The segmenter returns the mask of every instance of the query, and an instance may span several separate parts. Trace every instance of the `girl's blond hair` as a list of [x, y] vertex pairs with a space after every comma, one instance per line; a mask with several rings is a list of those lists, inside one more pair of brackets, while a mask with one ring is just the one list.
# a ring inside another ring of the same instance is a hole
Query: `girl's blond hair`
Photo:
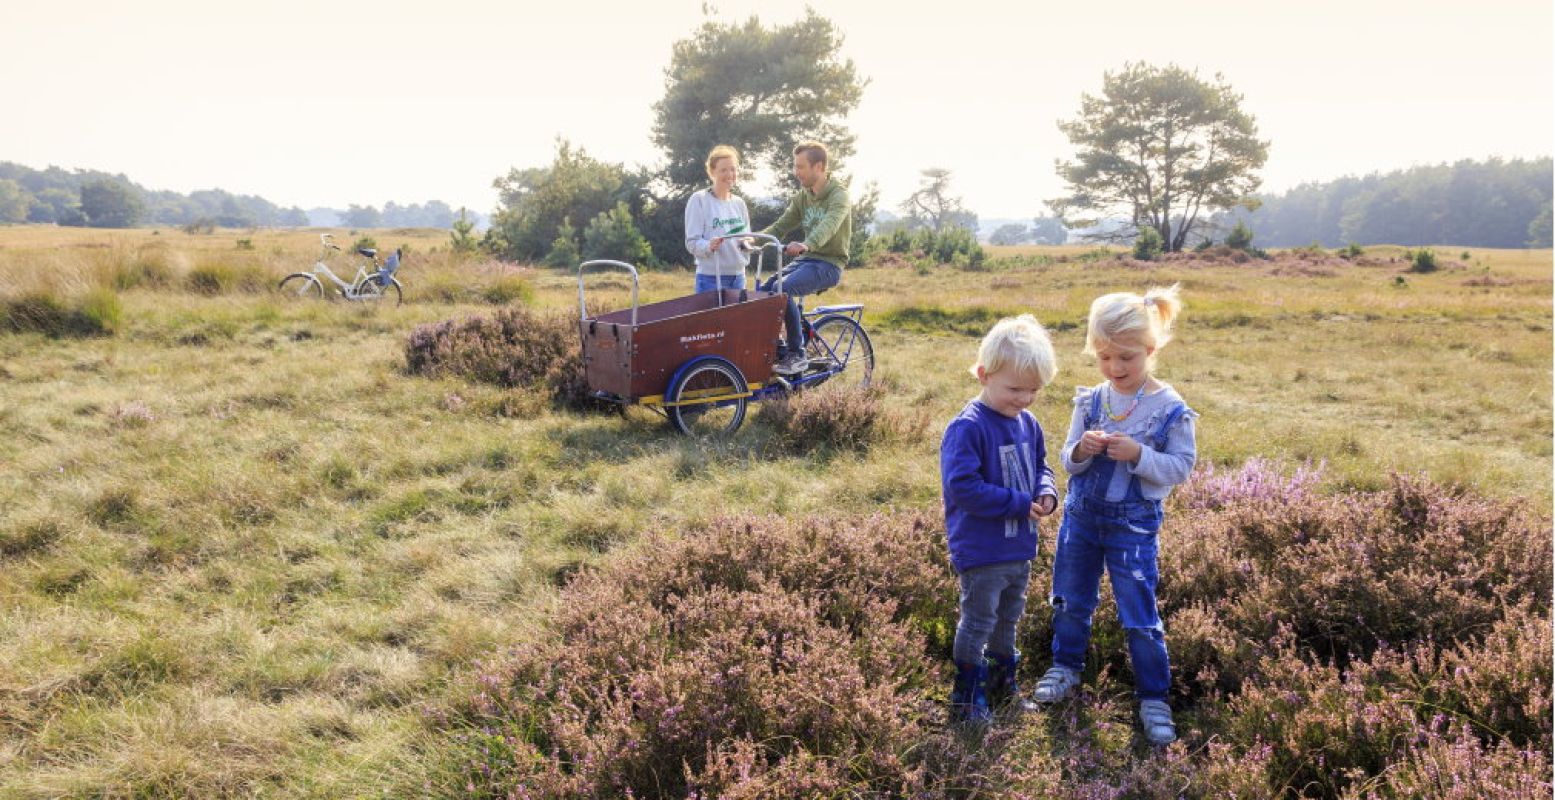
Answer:
[[1183, 306], [1179, 296], [1180, 283], [1166, 288], [1157, 287], [1149, 289], [1144, 295], [1124, 292], [1108, 294], [1098, 298], [1092, 304], [1089, 312], [1085, 354], [1095, 356], [1101, 345], [1108, 343], [1133, 342], [1152, 350], [1152, 365], [1154, 354], [1171, 340], [1171, 329]]
[[1022, 375], [1036, 375], [1042, 387], [1048, 385], [1056, 373], [1057, 366], [1055, 353], [1048, 333], [1034, 316], [1025, 313], [1017, 317], [1005, 318], [996, 323], [981, 342], [977, 362], [970, 370], [975, 376], [980, 365], [986, 374], [993, 374], [1009, 367]]
[[714, 147], [709, 153], [706, 160], [706, 170], [709, 176], [711, 177], [717, 161], [723, 158], [731, 158], [737, 166], [740, 160], [738, 152], [735, 148], [729, 145], [720, 144]]

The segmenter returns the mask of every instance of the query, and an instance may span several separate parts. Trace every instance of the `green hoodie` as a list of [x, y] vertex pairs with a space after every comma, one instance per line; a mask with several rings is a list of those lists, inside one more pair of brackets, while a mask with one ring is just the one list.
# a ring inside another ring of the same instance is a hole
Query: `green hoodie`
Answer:
[[761, 232], [780, 237], [801, 226], [806, 237], [802, 241], [809, 249], [803, 257], [818, 258], [841, 268], [847, 265], [852, 234], [851, 205], [846, 188], [840, 180], [834, 176], [829, 178], [826, 185], [818, 196], [803, 188], [796, 194], [780, 217]]

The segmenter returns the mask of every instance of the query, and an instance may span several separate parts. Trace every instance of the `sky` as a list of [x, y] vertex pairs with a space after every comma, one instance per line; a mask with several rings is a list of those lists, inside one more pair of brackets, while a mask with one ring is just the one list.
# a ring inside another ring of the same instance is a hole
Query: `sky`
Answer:
[[[650, 133], [673, 43], [690, 36], [706, 17], [778, 25], [802, 17], [806, 3], [787, 0], [593, 0], [589, 2], [337, 2], [317, 0], [233, 4], [178, 0], [33, 2], [0, 9], [0, 160], [122, 173], [149, 189], [223, 189], [300, 207], [423, 203], [435, 199], [489, 213], [498, 201], [491, 183], [511, 169], [547, 165], [560, 135], [601, 160], [652, 166], [663, 162]], [[917, 185], [923, 168], [951, 169], [953, 194], [984, 219], [1033, 217], [1064, 190], [1053, 163], [1073, 153], [1056, 122], [1077, 116], [1082, 94], [1100, 94], [1104, 74], [1135, 60], [1224, 75], [1271, 144], [1263, 190], [1279, 192], [1305, 182], [1468, 158], [1549, 156], [1555, 139], [1550, 0], [1306, 0], [1302, 2], [1071, 2], [968, 0], [946, 2], [809, 2], [844, 33], [842, 52], [868, 80], [860, 106], [846, 119], [858, 141], [844, 172], [855, 186], [877, 182], [883, 209], [894, 209]]]

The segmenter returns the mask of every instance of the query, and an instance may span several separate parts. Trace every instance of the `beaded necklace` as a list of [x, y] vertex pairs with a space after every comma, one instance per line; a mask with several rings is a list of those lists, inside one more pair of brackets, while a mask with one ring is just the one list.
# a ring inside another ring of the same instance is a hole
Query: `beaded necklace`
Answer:
[[1127, 409], [1120, 414], [1113, 414], [1110, 403], [1110, 399], [1113, 389], [1110, 381], [1107, 385], [1103, 399], [1104, 411], [1110, 419], [1116, 422], [1120, 422], [1128, 418], [1138, 406], [1149, 382], [1148, 379], [1143, 381]]

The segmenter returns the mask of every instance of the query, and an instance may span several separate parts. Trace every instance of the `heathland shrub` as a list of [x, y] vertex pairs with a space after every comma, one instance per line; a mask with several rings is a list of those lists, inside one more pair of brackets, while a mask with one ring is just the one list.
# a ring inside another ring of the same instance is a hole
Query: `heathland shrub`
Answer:
[[110, 289], [98, 288], [78, 297], [63, 299], [47, 292], [35, 292], [7, 300], [0, 300], [0, 332], [22, 333], [37, 332], [54, 338], [107, 336], [116, 332], [122, 316], [122, 306], [116, 293]]
[[1160, 257], [1163, 250], [1164, 244], [1162, 236], [1155, 228], [1146, 226], [1140, 229], [1134, 242], [1132, 254], [1135, 259], [1147, 261], [1153, 261]]
[[942, 545], [936, 515], [909, 513], [838, 519], [725, 518], [679, 537], [657, 536], [602, 570], [583, 574], [565, 589], [553, 639], [520, 649], [503, 664], [487, 669], [481, 690], [462, 713], [464, 788], [480, 796], [577, 797], [734, 797], [906, 795], [921, 787], [922, 773], [910, 767], [912, 749], [923, 736], [921, 691], [933, 672], [918, 622], [951, 614], [952, 582], [933, 556]]
[[[564, 590], [554, 634], [486, 670], [481, 689], [457, 713], [457, 785], [475, 796], [983, 796], [1193, 798], [1226, 797], [1549, 797], [1552, 710], [1550, 520], [1523, 503], [1478, 497], [1416, 478], [1397, 477], [1386, 491], [1319, 493], [1320, 467], [1283, 475], [1265, 462], [1251, 462], [1240, 471], [1206, 471], [1182, 488], [1162, 533], [1160, 600], [1176, 677], [1173, 697], [1184, 742], [1154, 753], [1136, 746], [1126, 648], [1109, 595], [1098, 609], [1081, 699], [1038, 715], [1002, 718], [987, 736], [970, 738], [940, 725], [956, 593], [937, 513], [830, 519], [728, 518], [678, 538], [658, 535]], [[1021, 630], [1027, 680], [1046, 669], [1052, 613], [1033, 601]], [[1050, 526], [1031, 580], [1034, 599], [1050, 584]]]
[[861, 451], [877, 443], [919, 439], [927, 426], [927, 416], [921, 412], [898, 410], [885, 405], [885, 390], [878, 385], [867, 388], [822, 386], [814, 390], [802, 392], [787, 398], [762, 404], [756, 418], [774, 428], [776, 444], [785, 451], [800, 454], [822, 451]]
[[1435, 253], [1428, 248], [1423, 248], [1405, 254], [1411, 265], [1409, 271], [1415, 273], [1429, 273], [1438, 270], [1438, 265]]
[[505, 387], [541, 388], [549, 392], [556, 401], [568, 405], [584, 405], [588, 398], [582, 375], [579, 334], [576, 318], [565, 314], [540, 315], [518, 305], [499, 310], [493, 314], [419, 325], [410, 333], [405, 346], [407, 369], [411, 374], [433, 377], [455, 376]]

